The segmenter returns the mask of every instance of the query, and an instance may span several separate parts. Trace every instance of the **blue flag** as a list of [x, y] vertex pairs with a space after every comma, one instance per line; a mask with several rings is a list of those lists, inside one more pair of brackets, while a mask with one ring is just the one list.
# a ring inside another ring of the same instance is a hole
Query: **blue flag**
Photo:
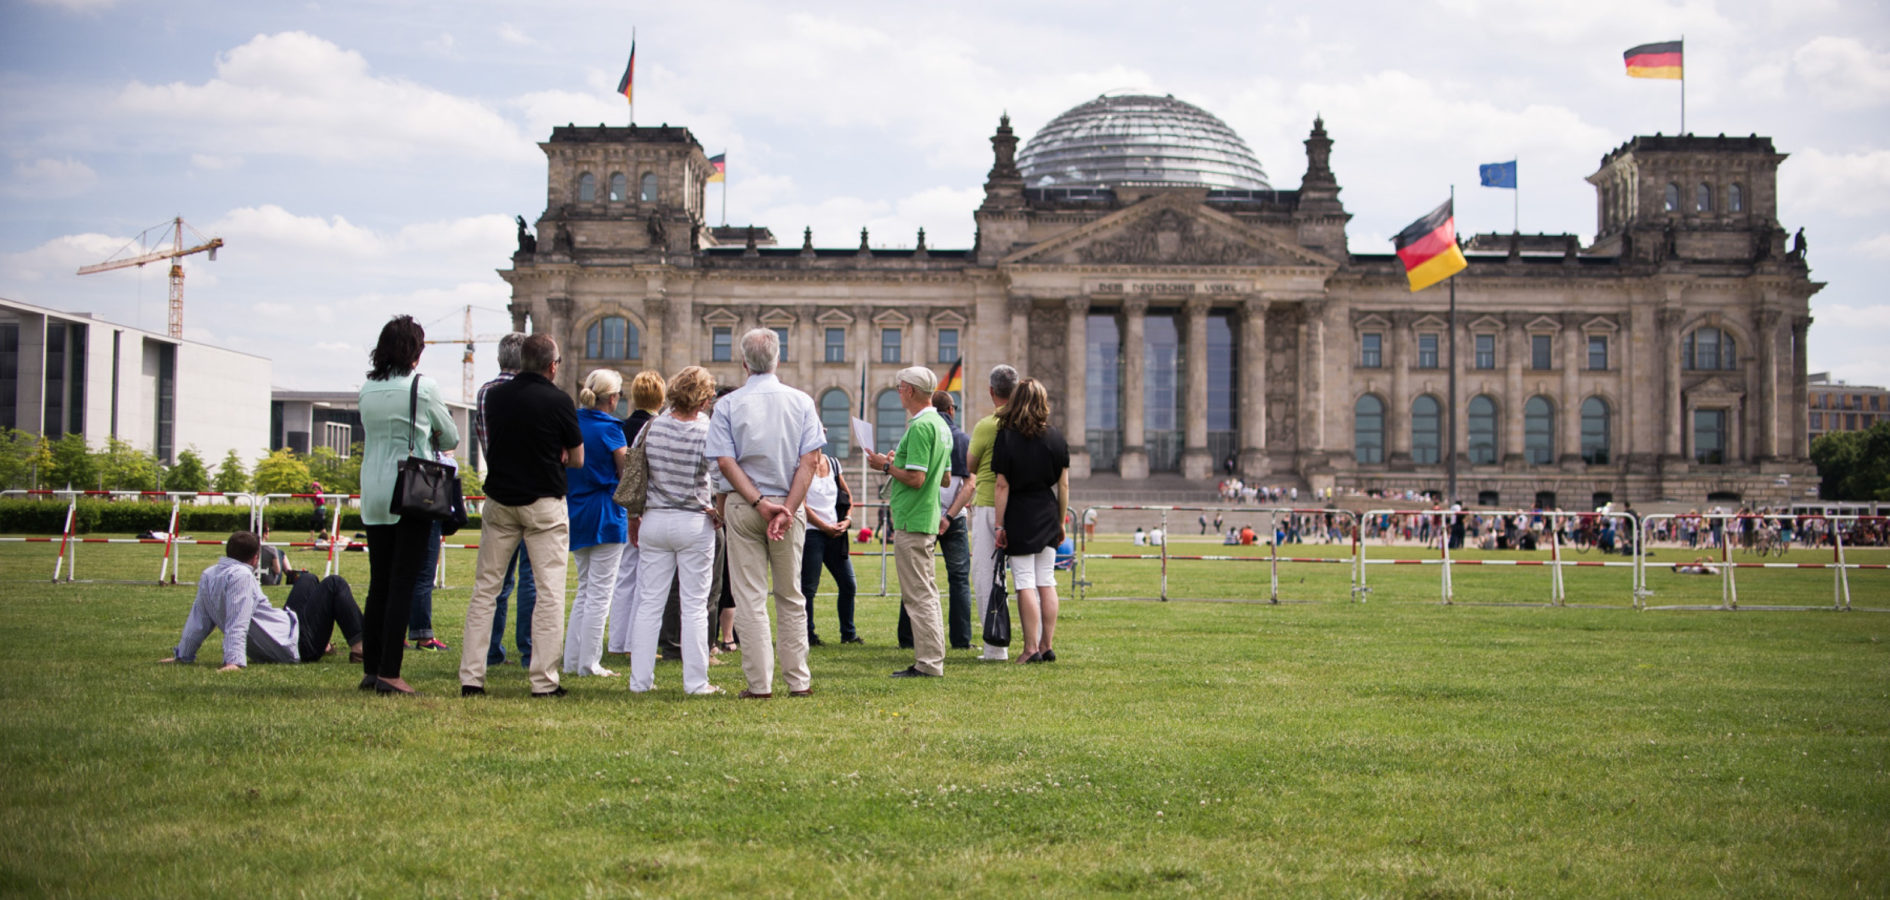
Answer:
[[1483, 164], [1479, 166], [1481, 186], [1513, 189], [1517, 189], [1517, 162], [1514, 160], [1506, 162]]

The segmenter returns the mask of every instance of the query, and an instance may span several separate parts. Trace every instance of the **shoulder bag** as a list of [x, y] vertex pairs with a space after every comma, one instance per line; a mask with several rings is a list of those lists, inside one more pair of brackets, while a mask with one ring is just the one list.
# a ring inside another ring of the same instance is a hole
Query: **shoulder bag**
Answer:
[[645, 511], [647, 500], [648, 466], [644, 442], [655, 423], [654, 419], [644, 425], [627, 452], [613, 499], [632, 517], [641, 516]]
[[1011, 644], [1012, 626], [1005, 581], [1007, 565], [1005, 556], [1001, 548], [994, 548], [994, 564], [992, 585], [982, 625], [982, 640], [989, 645], [1007, 647]]
[[417, 516], [429, 519], [450, 519], [454, 513], [454, 499], [462, 494], [456, 469], [430, 458], [415, 455], [414, 431], [418, 429], [417, 413], [418, 373], [413, 376], [410, 395], [409, 455], [398, 462], [396, 479], [390, 502], [390, 513], [402, 516]]

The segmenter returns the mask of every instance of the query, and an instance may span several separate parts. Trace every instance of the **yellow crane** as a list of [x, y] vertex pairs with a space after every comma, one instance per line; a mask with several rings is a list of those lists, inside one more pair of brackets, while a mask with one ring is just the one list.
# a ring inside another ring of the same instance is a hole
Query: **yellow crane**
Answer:
[[[133, 256], [113, 259], [79, 268], [76, 273], [81, 275], [136, 266], [141, 267], [149, 263], [167, 259], [171, 261], [169, 276], [168, 334], [174, 338], [182, 338], [183, 291], [184, 273], [181, 262], [184, 257], [200, 252], [208, 252], [208, 260], [215, 261], [217, 250], [225, 244], [219, 236], [206, 239], [192, 227], [191, 233], [201, 242], [189, 247], [184, 246], [186, 224], [181, 217], [175, 217], [172, 222], [146, 230], [118, 253], [134, 248], [142, 251]], [[146, 237], [159, 228], [166, 229], [153, 244], [146, 244]], [[167, 236], [171, 245], [169, 249], [145, 249], [149, 247], [161, 247]]]
[[504, 334], [475, 335], [473, 331], [472, 315], [474, 307], [467, 305], [464, 309], [464, 330], [462, 338], [449, 340], [427, 340], [422, 342], [429, 345], [440, 344], [464, 344], [464, 351], [462, 357], [462, 402], [473, 403], [475, 399], [475, 391], [474, 346], [480, 343], [495, 343], [503, 338]]

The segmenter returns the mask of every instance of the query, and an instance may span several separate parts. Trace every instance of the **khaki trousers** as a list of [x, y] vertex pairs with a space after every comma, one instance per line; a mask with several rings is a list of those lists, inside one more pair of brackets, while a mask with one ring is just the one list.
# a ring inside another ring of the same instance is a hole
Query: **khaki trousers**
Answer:
[[945, 641], [939, 595], [936, 583], [934, 551], [937, 534], [894, 531], [894, 541], [896, 569], [900, 585], [902, 605], [911, 622], [916, 670], [932, 675], [942, 675], [945, 655]]
[[484, 687], [486, 677], [487, 655], [497, 598], [510, 559], [521, 540], [532, 563], [538, 599], [532, 615], [530, 684], [533, 694], [554, 691], [559, 685], [558, 667], [564, 656], [565, 622], [565, 586], [568, 557], [569, 527], [565, 497], [546, 497], [524, 506], [507, 506], [488, 499], [483, 508], [474, 590], [465, 618], [460, 671], [461, 685]]
[[[733, 493], [727, 508], [727, 553], [729, 582], [735, 609], [735, 624], [741, 644], [742, 670], [750, 693], [771, 693], [775, 657], [779, 655], [782, 674], [790, 691], [809, 690], [812, 678], [807, 667], [808, 645], [805, 600], [800, 587], [805, 525], [804, 506], [796, 510], [782, 540], [767, 540], [767, 520]], [[778, 624], [778, 637], [771, 646], [767, 601], [772, 592]], [[777, 503], [785, 498], [768, 497]]]

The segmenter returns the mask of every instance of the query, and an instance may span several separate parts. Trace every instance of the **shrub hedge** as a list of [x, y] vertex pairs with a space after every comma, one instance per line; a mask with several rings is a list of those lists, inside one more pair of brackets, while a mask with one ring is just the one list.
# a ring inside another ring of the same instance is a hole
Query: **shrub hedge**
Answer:
[[[74, 523], [78, 533], [136, 533], [167, 529], [172, 505], [163, 501], [119, 501], [91, 498], [79, 499]], [[0, 533], [22, 535], [55, 535], [62, 534], [68, 507], [65, 501], [0, 498]], [[184, 505], [180, 508], [179, 531], [187, 533], [226, 534], [249, 526], [250, 507], [230, 504]], [[312, 505], [307, 503], [272, 503], [265, 508], [267, 525], [277, 532], [298, 533], [311, 531]], [[358, 510], [343, 510], [340, 527], [346, 532], [357, 532], [364, 528]], [[478, 532], [481, 520], [475, 513], [463, 531]]]

